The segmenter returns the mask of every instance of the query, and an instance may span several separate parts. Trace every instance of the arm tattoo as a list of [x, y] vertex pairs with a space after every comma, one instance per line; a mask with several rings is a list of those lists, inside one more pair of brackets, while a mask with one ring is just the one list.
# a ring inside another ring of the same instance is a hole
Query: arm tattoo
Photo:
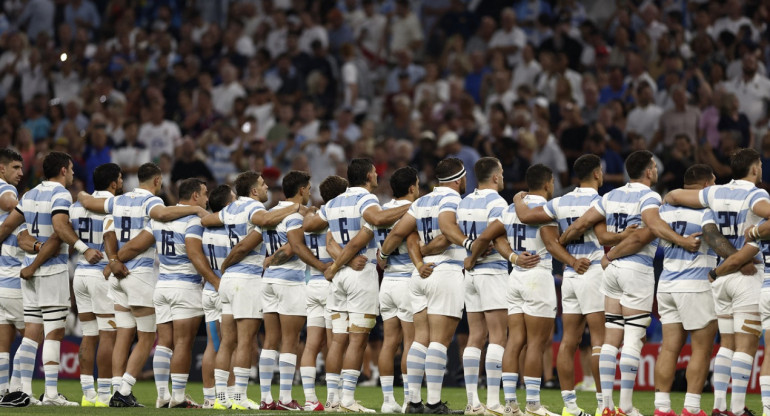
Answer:
[[738, 251], [718, 230], [716, 224], [708, 224], [703, 227], [703, 237], [706, 243], [715, 251], [717, 255], [723, 258], [726, 258]]
[[287, 255], [286, 251], [282, 250], [278, 250], [273, 256], [272, 265], [280, 265], [285, 263], [289, 260], [290, 256]]

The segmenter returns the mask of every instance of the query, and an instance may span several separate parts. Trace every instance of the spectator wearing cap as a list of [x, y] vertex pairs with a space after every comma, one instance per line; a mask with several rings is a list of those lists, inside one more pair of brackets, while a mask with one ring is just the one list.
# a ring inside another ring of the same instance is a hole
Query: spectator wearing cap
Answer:
[[107, 118], [101, 113], [94, 113], [92, 115], [88, 133], [88, 144], [84, 152], [85, 164], [84, 176], [86, 186], [85, 187], [86, 191], [90, 193], [94, 191], [93, 173], [96, 168], [101, 165], [112, 162], [111, 150], [113, 145], [107, 134]]
[[112, 161], [120, 165], [123, 173], [124, 188], [127, 192], [139, 186], [137, 174], [139, 168], [142, 164], [150, 162], [150, 156], [146, 146], [137, 140], [138, 136], [139, 126], [138, 122], [134, 118], [129, 118], [121, 125], [124, 133], [124, 141], [118, 146], [112, 150]]
[[758, 64], [756, 54], [745, 54], [742, 59], [742, 72], [740, 76], [730, 80], [725, 83], [725, 89], [737, 96], [740, 107], [740, 111], [745, 114], [749, 121], [752, 129], [756, 129], [767, 124], [768, 119], [766, 102], [770, 101], [770, 80], [764, 75], [758, 72]]
[[489, 43], [489, 49], [495, 51], [499, 51], [505, 55], [509, 66], [514, 67], [518, 65], [521, 60], [521, 50], [525, 45], [527, 40], [527, 36], [523, 30], [516, 26], [517, 13], [512, 8], [507, 8], [503, 10], [501, 18], [501, 26], [493, 35]]
[[414, 51], [421, 51], [424, 39], [423, 28], [418, 18], [411, 10], [408, 0], [396, 0], [395, 12], [390, 21], [389, 33], [391, 34], [390, 49], [392, 53], [409, 50]]
[[460, 143], [458, 134], [450, 130], [446, 130], [439, 138], [437, 146], [442, 153], [444, 158], [455, 157], [461, 160], [466, 168], [466, 195], [476, 189], [477, 181], [473, 169], [467, 167], [473, 167], [480, 157], [477, 151], [471, 147]]
[[691, 140], [691, 145], [696, 145], [695, 139], [698, 137], [700, 120], [700, 110], [696, 107], [688, 105], [686, 91], [680, 83], [671, 88], [671, 94], [674, 105], [673, 109], [662, 114], [659, 120], [659, 128], [650, 144], [649, 149], [654, 152], [659, 152], [663, 149], [665, 154], [674, 147], [676, 138], [680, 136], [684, 136]]
[[634, 132], [642, 136], [647, 142], [645, 149], [648, 149], [659, 126], [659, 121], [663, 111], [660, 107], [654, 104], [652, 86], [647, 82], [642, 82], [637, 88], [637, 104], [635, 108], [629, 112], [626, 127], [627, 132]]

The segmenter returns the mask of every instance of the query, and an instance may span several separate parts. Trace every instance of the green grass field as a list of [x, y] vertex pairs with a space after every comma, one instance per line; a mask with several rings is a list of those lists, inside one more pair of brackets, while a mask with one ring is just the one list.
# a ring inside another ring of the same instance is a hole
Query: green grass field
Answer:
[[[137, 383], [134, 392], [140, 402], [149, 407], [145, 409], [82, 409], [78, 407], [68, 408], [33, 407], [14, 409], [1, 409], [0, 415], [8, 415], [14, 413], [25, 414], [66, 415], [104, 415], [117, 413], [151, 415], [158, 414], [177, 415], [189, 412], [211, 414], [216, 414], [221, 412], [210, 410], [178, 409], [154, 409], [156, 392], [154, 383], [147, 381]], [[382, 400], [382, 394], [379, 387], [358, 387], [356, 396], [365, 406], [379, 410]], [[654, 393], [650, 391], [641, 391], [634, 394], [634, 404], [644, 415], [649, 416], [653, 414]], [[466, 403], [465, 390], [460, 388], [445, 388], [443, 394], [443, 399], [449, 402], [450, 407], [454, 409], [463, 409]], [[542, 390], [542, 401], [552, 412], [561, 413], [562, 399], [558, 390]], [[79, 402], [82, 396], [79, 381], [68, 380], [60, 382], [60, 392], [67, 396], [70, 400]], [[591, 414], [596, 406], [594, 393], [586, 392], [578, 392], [578, 404]], [[762, 412], [759, 394], [749, 394], [746, 405], [760, 416]], [[202, 383], [188, 383], [187, 392], [197, 401], [202, 402]], [[677, 413], [681, 412], [685, 393], [672, 393], [672, 407]], [[702, 405], [709, 415], [713, 402], [713, 394], [703, 394]], [[249, 385], [248, 396], [255, 400], [259, 400], [259, 385]], [[300, 386], [294, 386], [294, 396], [301, 404], [305, 400]], [[36, 394], [43, 393], [43, 380], [35, 380], [33, 387]], [[402, 388], [395, 388], [396, 399], [401, 402], [403, 395]], [[317, 386], [317, 395], [325, 399], [325, 387]], [[518, 393], [519, 400], [524, 399], [524, 392], [520, 389]], [[277, 398], [277, 386], [273, 387], [273, 395]], [[484, 389], [479, 392], [484, 400], [486, 393]], [[269, 412], [257, 412], [261, 415], [267, 415]], [[285, 414], [285, 412], [271, 412], [278, 414]], [[236, 412], [241, 415], [247, 412]]]

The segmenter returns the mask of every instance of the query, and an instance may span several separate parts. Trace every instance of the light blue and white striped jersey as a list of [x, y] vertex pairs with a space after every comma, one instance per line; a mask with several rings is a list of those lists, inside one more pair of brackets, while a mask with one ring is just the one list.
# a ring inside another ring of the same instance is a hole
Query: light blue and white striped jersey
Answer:
[[[313, 233], [305, 232], [304, 235], [306, 245], [318, 260], [325, 263], [330, 263], [334, 260], [329, 255], [326, 248], [326, 235], [328, 228], [326, 228], [321, 231]], [[308, 283], [311, 281], [326, 281], [322, 272], [315, 268], [308, 265], [309, 275]]]
[[[54, 232], [52, 220], [54, 214], [63, 213], [69, 215], [69, 210], [72, 203], [72, 198], [68, 190], [61, 184], [51, 181], [43, 181], [42, 183], [26, 193], [22, 198], [17, 208], [24, 216], [28, 232], [38, 240], [44, 243]], [[62, 243], [58, 254], [50, 258], [35, 272], [35, 276], [45, 276], [68, 272], [68, 260], [69, 244]], [[28, 266], [34, 261], [36, 254], [26, 253], [23, 265]]]
[[[664, 251], [663, 270], [660, 276], [657, 290], [664, 293], [675, 292], [697, 292], [708, 291], [712, 288], [708, 278], [708, 271], [716, 266], [717, 254], [703, 241], [698, 252], [693, 253], [666, 240], [660, 239], [660, 245]], [[660, 207], [660, 216], [674, 231], [685, 237], [698, 232], [702, 232], [702, 227], [710, 223], [715, 224], [715, 215], [710, 209], [694, 209], [686, 207], [677, 207], [666, 204]]]
[[[304, 284], [306, 265], [297, 255], [294, 255], [284, 263], [279, 265], [271, 265], [264, 271], [263, 280], [266, 283], [291, 284]], [[270, 228], [264, 227], [262, 231], [263, 239], [266, 249], [266, 255], [271, 256], [284, 245], [289, 243], [287, 233], [292, 230], [301, 229], [303, 222], [303, 216], [298, 213], [293, 213], [286, 217], [275, 228]], [[280, 201], [271, 211], [284, 208], [293, 205], [293, 202], [285, 201]]]
[[190, 215], [166, 222], [151, 220], [145, 230], [153, 235], [160, 265], [158, 282], [156, 287], [174, 287], [194, 285], [198, 287], [202, 284], [202, 278], [193, 265], [187, 254], [187, 248], [185, 244], [185, 238], [194, 238], [202, 240], [203, 230], [200, 219], [197, 215]]
[[[164, 205], [162, 200], [147, 190], [140, 188], [135, 188], [134, 190], [125, 194], [107, 199], [105, 203], [105, 212], [113, 214], [115, 232], [119, 248], [123, 247], [128, 241], [135, 238], [146, 228], [150, 221], [150, 213], [153, 208]], [[133, 273], [153, 273], [155, 258], [155, 247], [152, 246], [124, 264]]]
[[[410, 278], [415, 268], [409, 256], [407, 249], [406, 239], [388, 256], [384, 272], [383, 279], [406, 279]], [[380, 250], [382, 245], [387, 236], [395, 225], [388, 227], [375, 227], [373, 231], [375, 235], [375, 239]], [[383, 209], [397, 208], [410, 203], [408, 200], [399, 200], [393, 199], [383, 205]]]
[[[596, 201], [593, 205], [601, 215], [605, 217], [608, 231], [618, 233], [623, 232], [627, 227], [635, 224], [644, 227], [640, 213], [648, 209], [659, 209], [661, 202], [661, 198], [659, 194], [653, 191], [647, 186], [638, 182], [634, 182], [613, 190], [604, 195], [601, 199]], [[631, 268], [644, 273], [653, 273], [653, 260], [658, 244], [657, 237], [648, 245], [644, 247], [637, 253], [615, 260], [624, 267]]]
[[[727, 184], [708, 187], [699, 192], [699, 198], [702, 205], [711, 209], [715, 216], [716, 224], [720, 231], [736, 249], [741, 249], [745, 243], [744, 231], [748, 228], [758, 224], [762, 218], [753, 212], [754, 205], [761, 201], [770, 201], [770, 197], [766, 191], [745, 180], [733, 180]], [[756, 257], [761, 260], [760, 256]]]
[[[489, 223], [492, 219], [501, 215], [502, 211], [508, 208], [508, 205], [503, 197], [496, 191], [489, 189], [481, 190], [477, 189], [468, 195], [458, 204], [457, 214], [458, 224], [460, 228], [466, 236], [474, 240], [485, 231]], [[479, 258], [479, 259], [473, 270], [477, 272], [500, 270], [508, 272], [508, 262], [497, 251], [493, 249], [489, 256]], [[469, 256], [470, 251], [466, 251]]]
[[[364, 188], [360, 187], [350, 187], [343, 193], [329, 201], [323, 206], [319, 212], [320, 217], [327, 222], [335, 240], [340, 246], [344, 248], [350, 240], [354, 238], [364, 227], [363, 213], [369, 208], [373, 206], [380, 206], [377, 197]], [[376, 263], [376, 243], [373, 238], [367, 246], [358, 253], [367, 257], [371, 263]]]
[[[261, 233], [261, 229], [255, 226], [251, 221], [253, 214], [259, 211], [264, 211], [266, 207], [260, 202], [248, 197], [239, 197], [227, 206], [218, 214], [220, 219], [225, 226], [227, 231], [231, 249], [242, 240], [251, 232], [257, 232]], [[261, 278], [263, 271], [263, 264], [265, 256], [264, 240], [239, 262], [230, 266], [222, 277], [257, 278]]]
[[[19, 248], [17, 239], [20, 232], [25, 228], [25, 224], [23, 223], [18, 227], [0, 244], [0, 296], [5, 297], [13, 297], [20, 296], [21, 285], [20, 278], [21, 265], [25, 255], [24, 251]], [[0, 198], [7, 193], [12, 193], [14, 197], [18, 199], [17, 188], [0, 179]], [[10, 212], [0, 211], [0, 225], [9, 216]]]
[[[448, 187], [436, 186], [432, 192], [416, 200], [408, 210], [408, 214], [415, 218], [418, 232], [421, 240], [426, 245], [442, 234], [439, 225], [439, 214], [446, 212], [450, 212], [456, 215], [458, 206], [462, 198], [458, 192]], [[450, 244], [444, 252], [437, 255], [427, 256], [423, 259], [424, 263], [432, 263], [436, 264], [434, 271], [439, 270], [462, 271], [464, 258], [466, 257], [466, 250], [458, 245]]]
[[[557, 226], [555, 222], [536, 225], [528, 225], [521, 222], [518, 217], [515, 210], [515, 204], [512, 204], [498, 216], [493, 219], [493, 221], [499, 221], [504, 225], [510, 247], [518, 255], [526, 251], [532, 254], [536, 254], [540, 256], [540, 260], [535, 268], [544, 269], [550, 271], [552, 270], [552, 256], [547, 250], [540, 234], [540, 228], [548, 226]], [[546, 205], [546, 199], [541, 196], [529, 194], [523, 198], [523, 202], [531, 209], [541, 206]], [[523, 271], [532, 270], [515, 266], [514, 271]]]
[[[76, 202], [70, 207], [69, 214], [71, 223], [76, 234], [88, 247], [102, 252], [103, 256], [103, 260], [95, 264], [90, 264], [81, 253], [77, 255], [77, 267], [82, 269], [89, 270], [102, 271], [108, 263], [108, 258], [104, 250], [104, 245], [103, 236], [105, 229], [105, 221], [113, 216], [100, 214], [89, 211], [78, 202]], [[110, 198], [114, 195], [107, 191], [96, 191], [91, 195], [96, 198]]]
[[[211, 268], [218, 277], [221, 278], [220, 266], [226, 258], [230, 250], [230, 241], [228, 237], [227, 229], [224, 227], [212, 227], [204, 228], [202, 239], [202, 246], [203, 252], [207, 259]], [[206, 282], [203, 289], [210, 291], [215, 291], [214, 287], [210, 282]]]
[[[562, 234], [569, 226], [587, 211], [588, 211], [593, 203], [601, 199], [596, 190], [592, 188], [583, 188], [579, 187], [562, 196], [552, 199], [545, 204], [544, 211], [549, 217], [557, 221]], [[603, 246], [599, 242], [594, 231], [592, 227], [576, 240], [567, 243], [566, 248], [568, 252], [576, 258], [586, 258], [590, 260], [592, 265], [600, 265], [604, 252]], [[564, 277], [574, 277], [576, 273], [571, 265], [565, 265]]]

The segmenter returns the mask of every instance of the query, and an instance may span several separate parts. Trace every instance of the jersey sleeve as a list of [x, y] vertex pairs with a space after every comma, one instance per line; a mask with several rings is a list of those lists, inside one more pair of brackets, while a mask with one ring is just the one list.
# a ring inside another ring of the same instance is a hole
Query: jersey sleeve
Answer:
[[503, 198], [494, 198], [491, 202], [488, 214], [488, 221], [495, 216], [499, 216], [508, 206]]
[[595, 208], [599, 214], [606, 218], [606, 204], [608, 200], [608, 196], [606, 193], [602, 198], [595, 200], [591, 205], [591, 207]]
[[12, 193], [18, 200], [18, 193], [17, 189], [13, 186], [9, 184], [5, 183], [6, 184], [0, 185], [0, 197], [1, 197], [7, 193]]
[[640, 213], [652, 208], [659, 209], [661, 205], [662, 201], [660, 196], [657, 192], [651, 191], [642, 196], [639, 204]]
[[456, 213], [458, 206], [461, 201], [461, 197], [458, 195], [449, 195], [441, 200], [438, 213], [439, 214], [446, 212], [451, 212]]
[[702, 206], [705, 207], [710, 207], [712, 192], [715, 188], [712, 186], [705, 188], [698, 193], [699, 200]]
[[322, 205], [320, 209], [317, 214], [323, 221], [328, 222], [326, 211], [326, 205]]
[[750, 194], [749, 199], [749, 207], [753, 211], [756, 204], [762, 201], [770, 202], [770, 197], [767, 191], [763, 189], [756, 189]]
[[502, 210], [497, 214], [493, 216], [490, 216], [488, 223], [490, 224], [495, 221], [498, 221], [505, 226], [504, 217], [506, 213], [510, 208], [505, 208], [507, 209]]
[[51, 208], [51, 214], [54, 215], [58, 213], [64, 213], [69, 215], [69, 209], [72, 204], [72, 198], [70, 193], [63, 188], [60, 191], [52, 195]]
[[153, 231], [155, 224], [156, 226], [156, 221], [152, 220], [149, 220], [143, 229], [143, 231], [147, 231], [148, 232], [152, 235], [154, 236], [154, 231]]
[[106, 199], [105, 198], [104, 209], [105, 213], [110, 214], [112, 214], [114, 209], [114, 203], [115, 197], [110, 197]]
[[411, 216], [416, 219], [417, 218], [416, 207], [417, 207], [416, 202], [414, 204], [413, 202], [407, 211], [406, 215], [407, 214]]
[[545, 214], [549, 216], [552, 220], [556, 218], [556, 213], [558, 205], [559, 198], [555, 198], [546, 202], [546, 203], [543, 207]]
[[708, 224], [716, 224], [716, 217], [714, 213], [711, 209], [705, 209], [702, 218], [701, 225], [702, 227]]
[[185, 231], [185, 238], [194, 238], [202, 240], [203, 232], [204, 230], [201, 224], [200, 217], [196, 216], [190, 219], [187, 223]]
[[358, 210], [359, 214], [363, 217], [364, 212], [368, 209], [373, 206], [380, 206], [377, 197], [372, 194], [368, 194], [362, 198], [358, 203]]
[[150, 216], [150, 212], [157, 206], [164, 206], [162, 199], [156, 196], [152, 196], [154, 197], [149, 198], [145, 203], [144, 215], [148, 217]]
[[298, 229], [301, 229], [303, 224], [303, 218], [300, 214], [296, 213], [287, 217], [286, 222], [286, 230], [287, 232]]
[[267, 211], [264, 206], [264, 205], [258, 202], [252, 204], [251, 205], [248, 210], [248, 214], [247, 221], [253, 225], [257, 225], [252, 223], [252, 219], [254, 214], [260, 211]]

